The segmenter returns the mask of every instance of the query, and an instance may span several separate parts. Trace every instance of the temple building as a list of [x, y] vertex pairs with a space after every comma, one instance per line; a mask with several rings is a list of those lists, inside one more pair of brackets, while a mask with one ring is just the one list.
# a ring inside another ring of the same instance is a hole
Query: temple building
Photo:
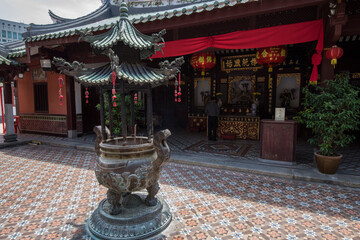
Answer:
[[[100, 98], [99, 89], [92, 85], [90, 81], [110, 81], [112, 72], [109, 57], [100, 52], [120, 41], [136, 49], [142, 49], [143, 59], [151, 56], [152, 61], [145, 60], [147, 66], [156, 68], [162, 60], [170, 62], [177, 57], [184, 56], [185, 63], [181, 66], [181, 74], [169, 80], [167, 84], [152, 89], [154, 127], [186, 129], [190, 131], [205, 131], [207, 127], [204, 108], [210, 97], [215, 96], [220, 107], [218, 137], [259, 140], [260, 120], [275, 118], [275, 108], [285, 108], [285, 119], [292, 119], [301, 108], [302, 88], [310, 82], [320, 84], [326, 79], [332, 78], [335, 72], [349, 71], [353, 85], [360, 85], [360, 75], [358, 65], [360, 26], [360, 5], [359, 1], [299, 0], [262, 0], [227, 0], [187, 2], [183, 1], [131, 2], [128, 6], [128, 20], [139, 32], [150, 35], [158, 52], [146, 51], [146, 42], [139, 42], [137, 37], [142, 35], [125, 25], [119, 26], [119, 5], [109, 0], [103, 0], [101, 7], [89, 14], [75, 19], [63, 18], [50, 11], [54, 24], [40, 25], [31, 24], [23, 36], [23, 43], [1, 52], [2, 57], [16, 61], [21, 66], [20, 75], [15, 78], [18, 98], [17, 106], [22, 131], [62, 135], [72, 137], [92, 131], [93, 127], [100, 124], [99, 112], [96, 107]], [[82, 68], [97, 69], [91, 79], [79, 75], [67, 76], [55, 67], [53, 61], [54, 57], [85, 64]], [[345, 52], [334, 69], [325, 52], [335, 44]], [[134, 81], [134, 75], [139, 74], [148, 79], [146, 70], [140, 67], [132, 68], [129, 64], [120, 66], [121, 70], [130, 74], [126, 78], [129, 82]], [[142, 118], [137, 124], [141, 127], [146, 121], [146, 103], [139, 113]], [[60, 102], [59, 95], [59, 77], [64, 79]], [[139, 93], [136, 98], [146, 99], [147, 94]], [[124, 52], [128, 57], [132, 52]]]

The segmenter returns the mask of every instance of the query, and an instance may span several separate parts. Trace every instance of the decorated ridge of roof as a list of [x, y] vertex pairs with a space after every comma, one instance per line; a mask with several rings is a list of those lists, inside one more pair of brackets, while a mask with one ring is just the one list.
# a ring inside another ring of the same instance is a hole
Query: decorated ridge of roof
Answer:
[[[135, 84], [139, 85], [150, 84], [156, 86], [162, 84], [170, 78], [164, 74], [157, 72], [153, 69], [145, 66], [141, 64], [132, 64], [123, 62], [115, 71], [118, 78], [126, 81], [131, 84]], [[73, 77], [80, 83], [86, 85], [101, 85], [110, 84], [111, 80], [112, 69], [110, 64], [95, 69], [91, 72], [80, 75]]]
[[53, 21], [55, 23], [59, 23], [71, 21], [73, 19], [64, 18], [57, 15], [53, 12], [50, 10], [48, 10], [48, 13], [50, 17]]
[[[103, 5], [91, 13], [81, 17], [75, 19], [71, 19], [60, 21], [50, 24], [43, 25], [39, 24], [35, 24], [31, 23], [28, 29], [29, 30], [22, 35], [24, 39], [36, 37], [34, 38], [37, 40], [36, 36], [42, 35], [46, 35], [50, 33], [56, 33], [65, 32], [69, 29], [74, 28], [78, 28], [82, 26], [89, 25], [95, 22], [100, 22], [103, 20], [111, 18], [112, 16], [109, 0], [104, 1]], [[64, 36], [58, 35], [56, 38]]]
[[152, 50], [149, 56], [154, 55], [155, 51], [160, 50], [161, 46], [154, 48], [159, 44], [154, 44], [161, 41], [164, 42], [162, 36], [166, 31], [162, 31], [158, 34], [154, 34], [151, 36], [145, 35], [138, 31], [128, 19], [128, 9], [126, 3], [122, 2], [119, 9], [120, 11], [120, 18], [117, 24], [113, 26], [110, 30], [102, 34], [98, 35], [92, 35], [92, 33], [85, 32], [81, 32], [80, 35], [84, 36], [84, 40], [91, 43], [91, 46], [100, 49], [106, 49], [111, 47], [115, 45], [120, 41], [132, 48], [143, 50], [144, 49], [150, 49]]
[[25, 55], [26, 53], [25, 43], [23, 41], [19, 40], [18, 41], [14, 41], [0, 44], [0, 55], [2, 55], [4, 57], [10, 58], [17, 57], [21, 57]]
[[10, 65], [12, 61], [0, 55], [0, 64], [6, 63], [4, 64], [9, 65]]
[[121, 19], [118, 24], [113, 26], [108, 32], [99, 35], [86, 37], [85, 36], [85, 40], [91, 42], [91, 46], [100, 49], [105, 49], [114, 46], [117, 42], [121, 41], [130, 47], [137, 49], [149, 49], [154, 47], [154, 41], [152, 37], [143, 34], [133, 27], [131, 23], [126, 19]]
[[16, 49], [11, 49], [8, 54], [8, 57], [11, 58], [22, 57], [26, 55], [26, 51], [25, 44], [23, 47], [15, 48]]
[[[256, 2], [260, 0], [217, 0], [213, 1], [191, 4], [185, 6], [163, 11], [152, 12], [145, 16], [145, 14], [141, 14], [129, 15], [128, 20], [134, 24], [145, 23], [149, 21], [161, 20], [166, 19], [170, 19], [174, 17], [179, 17], [183, 15], [190, 15], [195, 13], [199, 13], [205, 11], [210, 11], [228, 6], [231, 7], [240, 4], [251, 2]], [[93, 23], [66, 29], [65, 30], [55, 31], [48, 33], [40, 34], [35, 36], [27, 37], [24, 41], [32, 42], [50, 39], [54, 39], [64, 37], [68, 37], [78, 35], [78, 31], [91, 32], [95, 32], [100, 30], [109, 29], [116, 25], [119, 18], [118, 16], [113, 17], [98, 21]], [[69, 23], [65, 22], [64, 24]]]

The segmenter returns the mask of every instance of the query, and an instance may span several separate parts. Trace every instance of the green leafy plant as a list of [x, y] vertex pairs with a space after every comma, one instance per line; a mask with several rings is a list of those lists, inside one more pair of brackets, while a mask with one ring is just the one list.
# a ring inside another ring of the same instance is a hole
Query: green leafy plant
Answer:
[[[121, 136], [122, 132], [121, 110], [121, 106], [120, 95], [116, 93], [116, 101], [117, 105], [116, 107], [112, 107], [113, 127], [113, 131], [115, 136]], [[126, 96], [125, 98], [126, 112], [126, 122], [127, 126], [130, 126], [131, 122], [130, 100], [130, 96]], [[139, 113], [142, 106], [143, 102], [142, 100], [138, 100], [136, 104], [134, 102], [134, 107], [135, 123], [141, 121], [141, 117]], [[105, 93], [104, 97], [105, 119], [105, 123], [108, 127], [109, 125], [109, 105], [107, 93]], [[97, 110], [100, 110], [100, 104], [96, 105]], [[111, 101], [110, 104], [114, 104]]]
[[354, 139], [353, 131], [359, 129], [358, 126], [360, 123], [360, 107], [359, 88], [352, 86], [349, 82], [349, 73], [342, 73], [336, 75], [334, 80], [329, 80], [325, 81], [325, 87], [309, 85], [302, 90], [305, 95], [303, 104], [304, 108], [296, 118], [299, 122], [305, 124], [306, 127], [312, 129], [313, 136], [308, 141], [309, 143], [317, 145], [319, 148], [319, 154], [327, 156], [337, 156], [340, 147], [344, 147], [351, 143]]

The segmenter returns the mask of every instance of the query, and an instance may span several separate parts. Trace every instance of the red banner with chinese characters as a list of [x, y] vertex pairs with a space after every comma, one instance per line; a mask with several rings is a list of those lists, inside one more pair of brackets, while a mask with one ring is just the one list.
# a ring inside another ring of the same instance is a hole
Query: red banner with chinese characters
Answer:
[[318, 20], [292, 24], [278, 26], [244, 31], [238, 31], [226, 34], [189, 39], [185, 39], [173, 41], [168, 41], [162, 49], [163, 53], [159, 51], [152, 57], [155, 58], [180, 56], [194, 53], [211, 47], [221, 49], [244, 49], [265, 47], [300, 43], [313, 41], [317, 41], [316, 51], [312, 58], [312, 63], [314, 66], [310, 81], [317, 82], [318, 71], [317, 67], [321, 62], [322, 59], [321, 52], [323, 48], [323, 19]]

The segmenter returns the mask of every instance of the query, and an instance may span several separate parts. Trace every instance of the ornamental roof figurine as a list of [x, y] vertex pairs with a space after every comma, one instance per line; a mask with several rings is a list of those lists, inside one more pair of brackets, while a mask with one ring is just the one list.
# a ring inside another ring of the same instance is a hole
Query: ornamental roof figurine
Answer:
[[125, 81], [130, 84], [149, 84], [153, 87], [161, 85], [167, 84], [168, 80], [176, 77], [176, 75], [180, 70], [181, 65], [184, 63], [183, 57], [178, 58], [174, 61], [170, 63], [167, 61], [160, 63], [161, 69], [156, 69], [145, 66], [141, 61], [150, 57], [158, 51], [164, 46], [164, 40], [162, 36], [166, 33], [165, 29], [156, 34], [149, 36], [138, 31], [128, 19], [128, 9], [125, 2], [121, 2], [120, 7], [120, 17], [116, 24], [112, 26], [109, 30], [104, 33], [98, 35], [94, 35], [90, 32], [84, 31], [77, 31], [81, 39], [90, 43], [90, 46], [98, 53], [103, 54], [109, 57], [110, 62], [103, 66], [91, 69], [85, 68], [85, 65], [75, 61], [71, 64], [67, 62], [63, 59], [54, 57], [53, 62], [56, 67], [62, 72], [68, 75], [72, 75], [80, 83], [86, 85], [103, 85], [111, 83], [111, 74], [114, 70], [117, 78]]

